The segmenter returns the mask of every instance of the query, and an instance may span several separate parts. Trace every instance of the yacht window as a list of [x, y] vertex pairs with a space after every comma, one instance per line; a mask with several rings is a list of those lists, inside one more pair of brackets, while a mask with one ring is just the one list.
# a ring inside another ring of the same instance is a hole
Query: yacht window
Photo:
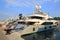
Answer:
[[18, 24], [25, 24], [25, 22], [18, 22]]
[[26, 24], [31, 25], [32, 25], [36, 22], [29, 22]]
[[36, 19], [43, 19], [43, 17], [33, 16], [32, 16], [29, 18]]
[[20, 29], [18, 30], [23, 29], [24, 29], [24, 25], [22, 24], [18, 24], [15, 28], [16, 30]]
[[53, 20], [53, 18], [48, 18], [48, 20]]
[[48, 27], [51, 28], [52, 28], [52, 26]]
[[44, 29], [47, 29], [47, 27], [44, 27]]
[[46, 22], [42, 23], [42, 25], [52, 25], [54, 23], [52, 22]]

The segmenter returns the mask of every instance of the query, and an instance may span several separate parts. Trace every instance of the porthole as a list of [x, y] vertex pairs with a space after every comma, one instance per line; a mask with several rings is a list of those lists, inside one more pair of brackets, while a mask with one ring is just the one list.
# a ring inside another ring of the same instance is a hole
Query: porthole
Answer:
[[52, 28], [52, 26], [49, 26], [49, 28]]
[[44, 29], [47, 29], [47, 27], [44, 27]]

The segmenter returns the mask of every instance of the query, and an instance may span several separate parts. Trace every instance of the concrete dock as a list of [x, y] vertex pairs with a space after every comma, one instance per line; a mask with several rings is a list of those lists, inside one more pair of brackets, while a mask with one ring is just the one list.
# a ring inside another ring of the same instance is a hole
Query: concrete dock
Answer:
[[4, 34], [2, 30], [0, 30], [0, 40], [9, 40], [5, 34]]

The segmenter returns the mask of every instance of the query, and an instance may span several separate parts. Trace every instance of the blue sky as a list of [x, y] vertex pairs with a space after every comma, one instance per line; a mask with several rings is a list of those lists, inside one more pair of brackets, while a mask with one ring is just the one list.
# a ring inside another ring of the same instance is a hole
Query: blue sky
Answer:
[[51, 16], [53, 17], [58, 16], [60, 16], [60, 0], [0, 0], [0, 20], [6, 19], [10, 17], [15, 17], [19, 15], [19, 13], [21, 13], [25, 15], [33, 14], [31, 13], [36, 10], [35, 9], [36, 4], [40, 5], [42, 7], [41, 10], [41, 11], [45, 12]]

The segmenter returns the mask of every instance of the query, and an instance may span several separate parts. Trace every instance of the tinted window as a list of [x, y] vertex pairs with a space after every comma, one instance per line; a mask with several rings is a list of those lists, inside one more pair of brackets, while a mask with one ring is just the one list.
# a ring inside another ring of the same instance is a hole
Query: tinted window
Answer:
[[53, 20], [53, 18], [48, 18], [48, 20]]
[[26, 24], [31, 25], [32, 25], [36, 22], [29, 22]]
[[42, 25], [52, 25], [54, 23], [52, 22], [46, 22], [42, 23]]
[[18, 24], [25, 24], [25, 22], [18, 22]]
[[36, 19], [43, 19], [43, 17], [33, 16], [29, 18]]

